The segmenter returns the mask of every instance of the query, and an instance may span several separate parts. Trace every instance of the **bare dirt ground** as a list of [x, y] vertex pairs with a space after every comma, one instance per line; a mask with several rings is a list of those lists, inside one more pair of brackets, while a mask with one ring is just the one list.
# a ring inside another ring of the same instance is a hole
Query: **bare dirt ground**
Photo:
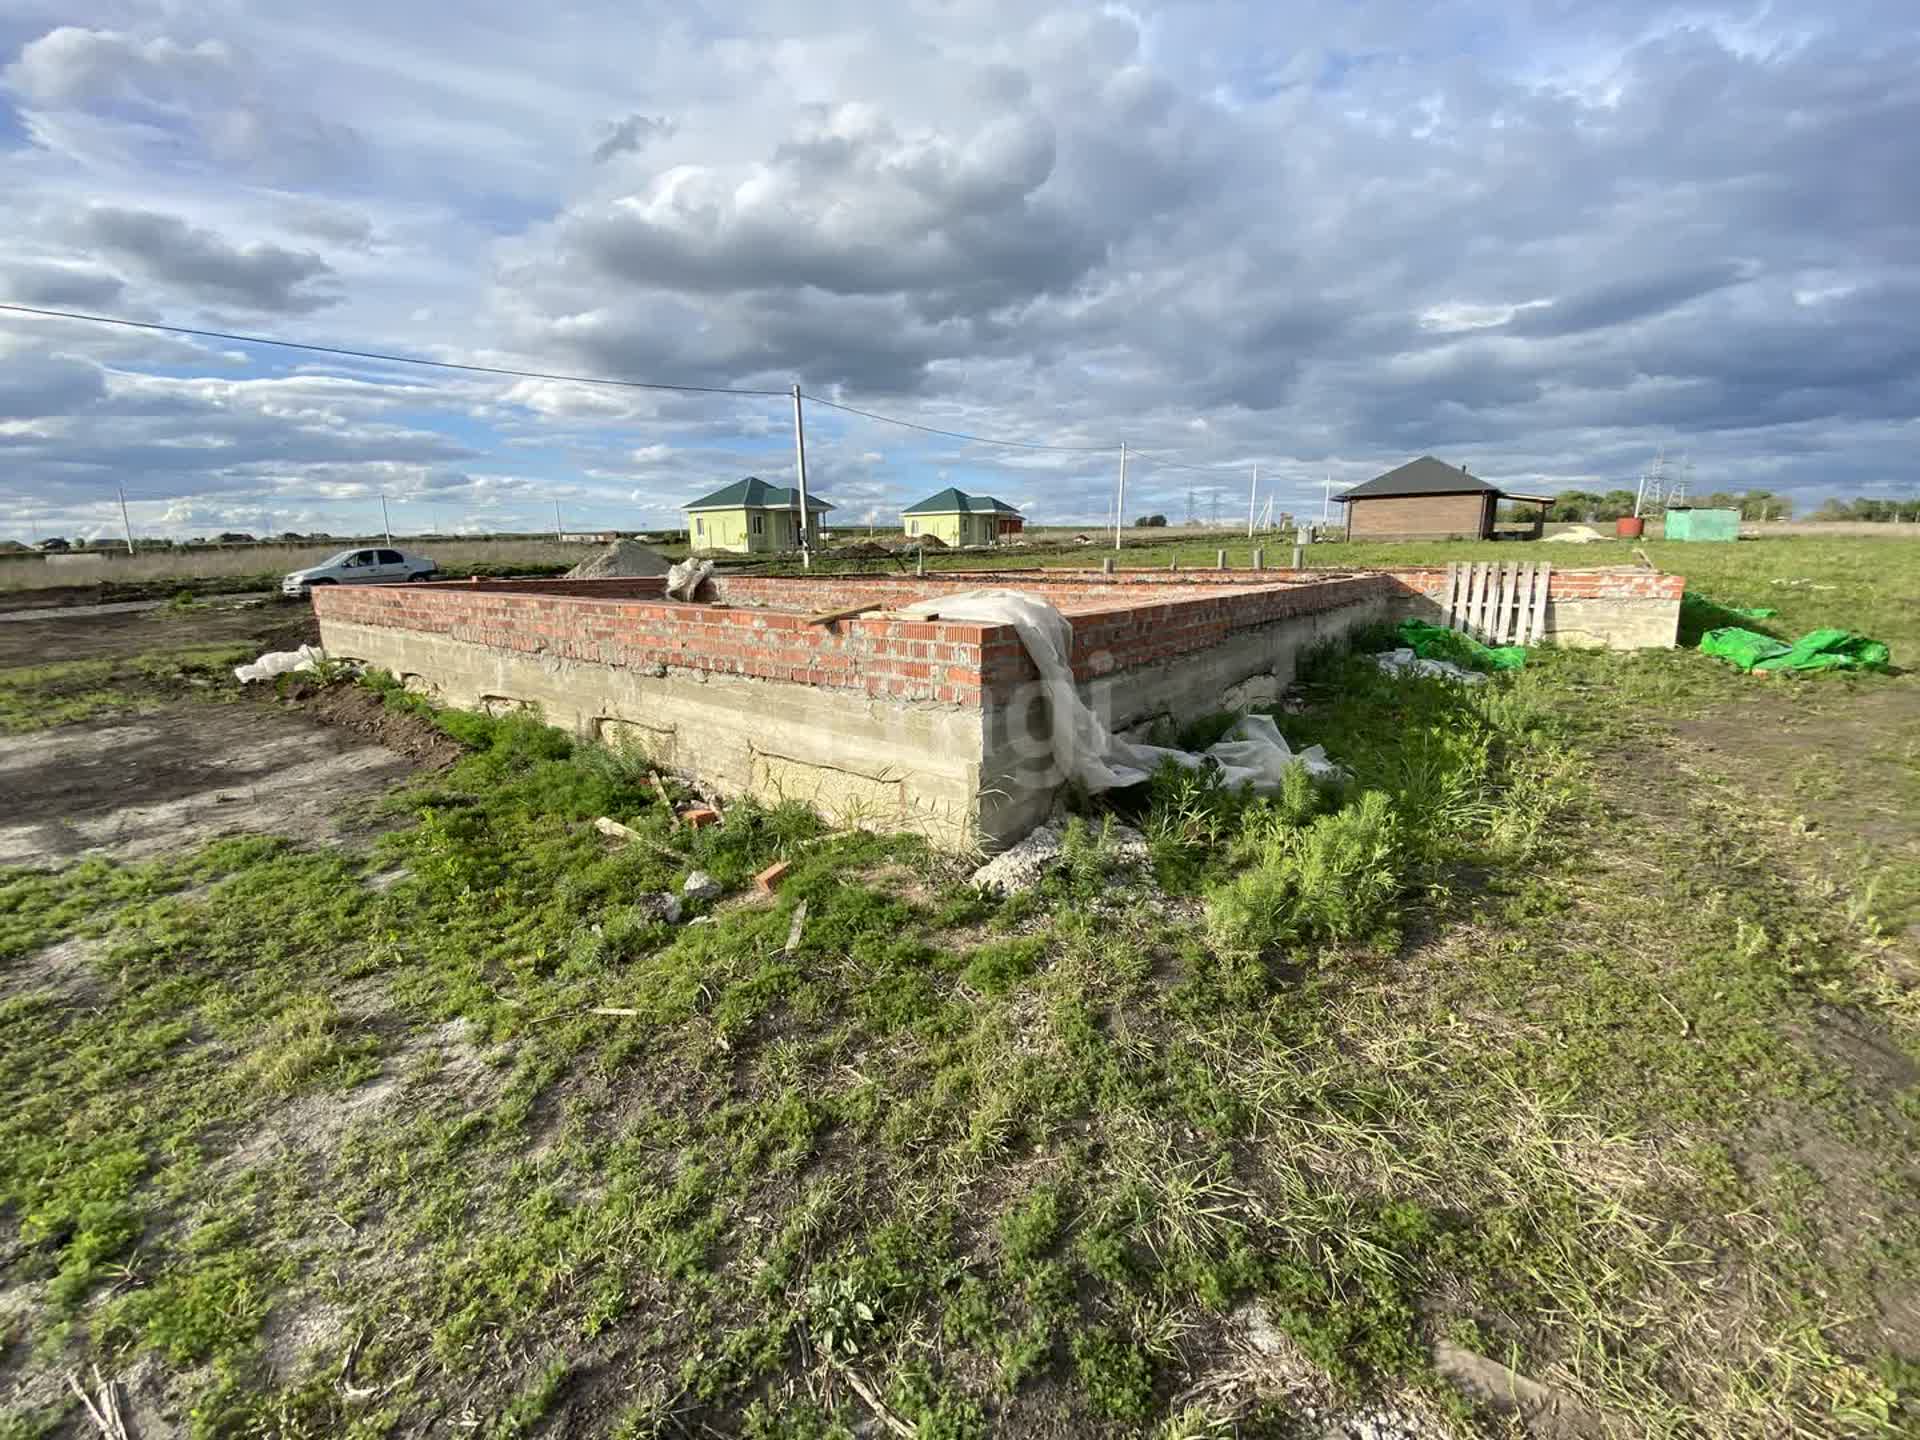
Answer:
[[[0, 789], [8, 798], [0, 817], [0, 865], [59, 865], [89, 853], [131, 860], [180, 851], [229, 833], [274, 833], [335, 844], [367, 830], [364, 799], [384, 793], [419, 764], [444, 764], [458, 748], [436, 731], [422, 735], [402, 717], [384, 717], [375, 697], [348, 687], [314, 699], [314, 715], [270, 695], [142, 686], [135, 679], [128, 691], [128, 707], [140, 712], [0, 737]], [[175, 611], [70, 614], [0, 625], [0, 668], [72, 661], [116, 661], [173, 647], [233, 645], [253, 652], [294, 647], [315, 637], [309, 609], [275, 605], [210, 605]]]
[[0, 669], [66, 661], [130, 656], [175, 646], [206, 646], [230, 643], [256, 643], [262, 648], [294, 648], [303, 640], [317, 638], [310, 609], [301, 603], [259, 602], [212, 602], [183, 611], [162, 609], [98, 611], [76, 606], [62, 615], [0, 622]]
[[1742, 795], [1787, 833], [1798, 836], [1808, 868], [1875, 911], [1909, 971], [1920, 976], [1920, 831], [1920, 676], [1908, 675], [1857, 694], [1835, 693], [1814, 707], [1789, 694], [1757, 692], [1743, 704], [1696, 719], [1675, 721], [1663, 750], [1685, 784], [1715, 788]]
[[272, 833], [335, 842], [365, 827], [351, 802], [383, 792], [408, 774], [413, 763], [393, 750], [307, 718], [250, 703], [221, 704], [186, 701], [124, 723], [73, 726], [0, 739], [0, 785], [10, 797], [4, 821], [0, 821], [0, 865], [47, 865], [92, 853], [128, 860], [184, 851], [209, 839], [236, 833]]

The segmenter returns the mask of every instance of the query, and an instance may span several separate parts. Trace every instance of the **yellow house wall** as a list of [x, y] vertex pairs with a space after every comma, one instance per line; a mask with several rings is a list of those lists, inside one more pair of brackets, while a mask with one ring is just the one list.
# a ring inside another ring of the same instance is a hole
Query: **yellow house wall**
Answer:
[[903, 520], [909, 538], [920, 535], [933, 535], [950, 545], [986, 544], [994, 542], [997, 526], [993, 515], [952, 512], [936, 514], [904, 515]]
[[[790, 511], [741, 508], [731, 510], [716, 510], [689, 512], [692, 549], [697, 550], [723, 550], [738, 553], [776, 552], [798, 548], [798, 516]], [[756, 518], [760, 521], [759, 532], [755, 534], [753, 522]]]

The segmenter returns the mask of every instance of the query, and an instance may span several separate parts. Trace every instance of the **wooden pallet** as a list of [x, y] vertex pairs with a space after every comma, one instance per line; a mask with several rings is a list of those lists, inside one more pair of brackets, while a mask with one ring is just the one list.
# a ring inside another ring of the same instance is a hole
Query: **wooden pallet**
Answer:
[[1537, 644], [1543, 639], [1552, 562], [1453, 563], [1448, 564], [1442, 609], [1445, 628], [1463, 632], [1490, 646]]

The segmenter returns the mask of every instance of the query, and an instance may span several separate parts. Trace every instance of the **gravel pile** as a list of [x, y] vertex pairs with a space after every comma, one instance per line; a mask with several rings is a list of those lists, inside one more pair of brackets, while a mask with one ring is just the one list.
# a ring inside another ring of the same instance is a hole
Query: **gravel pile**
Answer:
[[623, 538], [613, 543], [567, 572], [566, 579], [625, 578], [664, 576], [671, 567], [671, 562], [640, 542]]

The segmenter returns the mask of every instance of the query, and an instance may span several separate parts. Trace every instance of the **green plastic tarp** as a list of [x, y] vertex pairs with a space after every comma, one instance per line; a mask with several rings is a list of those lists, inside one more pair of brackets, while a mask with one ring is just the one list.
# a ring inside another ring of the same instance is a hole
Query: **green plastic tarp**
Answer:
[[1890, 662], [1890, 651], [1884, 644], [1839, 628], [1816, 629], [1791, 644], [1735, 626], [1708, 631], [1701, 639], [1700, 650], [1727, 660], [1743, 671], [1770, 672], [1784, 670], [1816, 671], [1834, 669], [1885, 669]]
[[1489, 647], [1465, 634], [1408, 618], [1396, 628], [1400, 640], [1422, 658], [1449, 661], [1464, 668], [1481, 671], [1511, 670], [1520, 668], [1525, 664], [1526, 650], [1521, 646]]
[[1773, 618], [1777, 613], [1774, 609], [1762, 607], [1746, 608], [1724, 605], [1698, 592], [1687, 590], [1683, 595], [1681, 607], [1680, 640], [1683, 645], [1694, 645], [1707, 632], [1713, 629], [1739, 625], [1740, 621], [1759, 621]]

